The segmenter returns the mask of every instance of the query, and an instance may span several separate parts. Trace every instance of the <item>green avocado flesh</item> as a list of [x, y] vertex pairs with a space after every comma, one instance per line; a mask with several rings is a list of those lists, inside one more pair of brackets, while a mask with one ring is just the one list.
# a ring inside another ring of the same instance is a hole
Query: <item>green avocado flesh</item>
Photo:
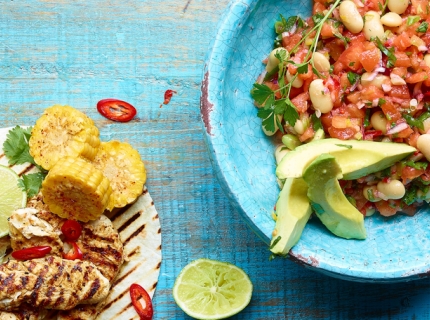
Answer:
[[280, 193], [276, 206], [276, 210], [277, 218], [270, 249], [272, 253], [283, 256], [287, 255], [289, 251], [298, 241], [312, 212], [309, 199], [307, 195], [308, 186], [304, 180], [300, 178], [292, 178], [287, 179]]
[[351, 204], [343, 193], [338, 180], [342, 178], [342, 171], [335, 157], [330, 154], [321, 154], [306, 168], [303, 174], [303, 180], [307, 183], [308, 187], [307, 195], [310, 200], [315, 213], [324, 225], [334, 234], [340, 237], [348, 239], [366, 239], [366, 232], [364, 224], [364, 216]]
[[377, 172], [389, 167], [399, 161], [416, 151], [416, 149], [408, 145], [398, 143], [365, 141], [349, 140], [345, 141], [337, 139], [329, 138], [310, 142], [300, 146], [285, 155], [276, 170], [276, 174], [279, 179], [293, 178], [297, 178], [302, 176], [304, 170], [315, 158], [323, 153], [327, 153], [333, 155], [341, 168], [344, 180], [354, 180], [372, 173]]

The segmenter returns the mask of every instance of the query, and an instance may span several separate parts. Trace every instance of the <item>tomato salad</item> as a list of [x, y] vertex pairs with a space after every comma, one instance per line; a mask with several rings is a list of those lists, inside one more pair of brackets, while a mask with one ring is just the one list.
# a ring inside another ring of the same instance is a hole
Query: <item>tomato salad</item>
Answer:
[[314, 139], [331, 138], [406, 143], [419, 150], [410, 157], [380, 172], [352, 181], [340, 181], [345, 195], [364, 215], [372, 215], [376, 210], [386, 217], [400, 212], [413, 216], [419, 206], [430, 199], [430, 31], [428, 27], [430, 22], [429, 1], [419, 0], [314, 0], [312, 16], [306, 19], [295, 16], [286, 18], [281, 15], [275, 26], [276, 36], [273, 50], [265, 61], [266, 68], [258, 78], [251, 92], [261, 118], [263, 130], [267, 135], [282, 138], [283, 146], [276, 151], [277, 162], [282, 158], [282, 154]]

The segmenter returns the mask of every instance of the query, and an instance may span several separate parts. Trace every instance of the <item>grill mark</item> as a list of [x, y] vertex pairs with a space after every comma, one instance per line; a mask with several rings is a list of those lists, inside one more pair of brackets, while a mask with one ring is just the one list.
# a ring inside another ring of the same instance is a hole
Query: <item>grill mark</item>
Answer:
[[136, 230], [136, 231], [131, 234], [129, 238], [127, 238], [123, 243], [124, 248], [128, 242], [129, 242], [135, 237], [141, 233], [141, 231], [145, 229], [146, 225], [145, 223], [144, 225], [143, 225]]
[[105, 256], [112, 256], [114, 260], [113, 263], [109, 261], [105, 260], [103, 260], [105, 263], [117, 265], [118, 261], [121, 260], [122, 256], [121, 252], [111, 247], [107, 247], [105, 248], [101, 247], [89, 246], [85, 246], [85, 250], [86, 249], [91, 252], [89, 252], [85, 253], [84, 256], [84, 260], [88, 260], [92, 257], [92, 253], [94, 253]]
[[63, 305], [64, 299], [64, 289], [60, 288], [60, 290], [57, 300], [56, 300], [54, 305], [57, 306], [61, 305], [62, 303]]
[[92, 230], [88, 228], [84, 228], [82, 233], [84, 237], [88, 237], [90, 239], [94, 241], [107, 242], [113, 243], [116, 240], [112, 238], [114, 237], [105, 237], [98, 235], [97, 235], [91, 231]]
[[[25, 169], [26, 170], [24, 170], [17, 174], [20, 176], [21, 176], [27, 173], [32, 170], [35, 166], [36, 165], [31, 164], [29, 165], [27, 165]], [[13, 167], [12, 165], [11, 168]]]
[[153, 290], [155, 290], [158, 283], [158, 281], [157, 281], [153, 284], [152, 289]]
[[91, 299], [97, 292], [100, 288], [100, 281], [97, 277], [92, 283], [90, 290], [86, 296], [84, 300]]
[[118, 315], [123, 313], [128, 310], [128, 309], [132, 307], [134, 308], [131, 302], [119, 312], [116, 314]]
[[158, 262], [158, 263], [155, 269], [156, 270], [161, 268], [161, 262]]
[[128, 291], [129, 290], [124, 291], [117, 296], [117, 298], [116, 298], [105, 305], [104, 304], [103, 308], [100, 310], [103, 311], [111, 307], [115, 302], [119, 300], [125, 295], [129, 292]]
[[112, 284], [111, 288], [113, 288], [120, 283], [121, 283], [122, 280], [131, 274], [137, 269], [139, 268], [141, 264], [138, 264], [140, 265], [136, 265], [133, 269], [130, 270], [125, 274], [121, 277], [116, 279], [117, 280], [113, 283]]
[[134, 250], [127, 255], [127, 258], [129, 258], [133, 256], [134, 255], [139, 253], [139, 249], [138, 251], [139, 248], [135, 248]]
[[33, 287], [32, 292], [29, 298], [30, 304], [32, 304], [36, 305], [37, 299], [38, 301], [39, 290], [43, 284], [44, 282], [44, 280], [42, 276], [38, 276], [36, 282], [35, 286]]
[[158, 220], [159, 219], [158, 212], [153, 218], [152, 220]]
[[136, 213], [130, 218], [126, 221], [117, 229], [118, 231], [118, 233], [120, 233], [130, 225], [136, 220], [139, 218], [142, 212], [141, 210]]
[[111, 216], [109, 217], [112, 222], [114, 222], [114, 220], [115, 220], [127, 211], [131, 206], [132, 205], [128, 205], [122, 208], [116, 209], [115, 213]]

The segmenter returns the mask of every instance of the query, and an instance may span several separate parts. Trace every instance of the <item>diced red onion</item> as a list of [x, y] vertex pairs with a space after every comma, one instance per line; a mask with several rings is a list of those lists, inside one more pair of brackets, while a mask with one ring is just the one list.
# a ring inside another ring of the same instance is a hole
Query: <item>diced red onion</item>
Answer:
[[408, 128], [408, 124], [403, 122], [395, 126], [389, 130], [387, 132], [388, 136], [389, 135], [393, 134], [398, 133]]
[[264, 69], [263, 71], [258, 77], [256, 81], [258, 84], [262, 84], [267, 73], [266, 69], [265, 71]]

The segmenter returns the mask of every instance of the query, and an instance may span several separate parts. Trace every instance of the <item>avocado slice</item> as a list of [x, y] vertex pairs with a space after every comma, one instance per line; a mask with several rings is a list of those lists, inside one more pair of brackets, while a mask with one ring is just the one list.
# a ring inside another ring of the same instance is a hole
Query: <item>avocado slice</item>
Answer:
[[336, 159], [341, 169], [344, 180], [353, 180], [387, 168], [416, 151], [416, 149], [406, 144], [383, 142], [349, 140], [345, 141], [332, 138], [327, 139], [317, 140], [300, 146], [286, 155], [279, 164], [276, 170], [276, 174], [279, 179], [294, 178], [301, 177], [304, 169], [319, 155], [323, 153], [328, 153], [333, 155]]
[[312, 212], [309, 198], [307, 196], [308, 187], [305, 181], [301, 178], [287, 178], [280, 194], [276, 206], [276, 210], [277, 218], [270, 249], [272, 253], [282, 256], [286, 256], [290, 250], [298, 241]]
[[307, 195], [316, 214], [324, 225], [334, 234], [340, 237], [348, 239], [366, 239], [366, 232], [364, 224], [364, 217], [348, 200], [342, 191], [338, 179], [342, 179], [342, 171], [334, 156], [329, 154], [322, 154], [315, 159], [305, 170], [303, 174], [303, 179], [308, 185]]

